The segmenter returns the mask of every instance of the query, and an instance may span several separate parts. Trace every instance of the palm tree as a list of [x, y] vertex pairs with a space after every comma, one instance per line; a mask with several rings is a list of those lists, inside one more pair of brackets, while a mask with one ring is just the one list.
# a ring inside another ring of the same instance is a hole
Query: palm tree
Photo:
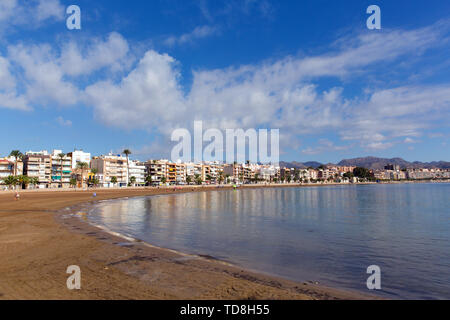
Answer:
[[30, 180], [29, 183], [33, 185], [34, 189], [39, 183], [39, 178], [37, 177], [32, 177], [28, 180]]
[[195, 177], [195, 181], [197, 185], [202, 185], [203, 181], [200, 174], [196, 174]]
[[[97, 168], [93, 168], [90, 170], [91, 172], [94, 176], [91, 181], [91, 182], [95, 187], [99, 182], [99, 180], [96, 175], [97, 175], [98, 171], [98, 169]], [[93, 183], [96, 182], [98, 183]]]
[[71, 178], [70, 181], [70, 185], [75, 188], [76, 188], [77, 182], [78, 181], [74, 178]]
[[99, 183], [99, 179], [95, 177], [91, 180], [92, 185], [95, 187], [97, 187]]
[[58, 157], [60, 161], [60, 180], [61, 188], [63, 188], [63, 161], [66, 156], [66, 154], [65, 153], [61, 153], [57, 155], [59, 156]]
[[219, 184], [222, 184], [224, 180], [224, 176], [223, 171], [220, 171], [219, 174], [218, 180]]
[[114, 177], [111, 177], [111, 182], [113, 185], [117, 184], [118, 180], [116, 176], [112, 176]]
[[148, 185], [151, 186], [152, 184], [152, 176], [149, 174], [146, 178], [145, 180]]
[[125, 149], [123, 152], [124, 155], [125, 153], [127, 160], [127, 170], [128, 184], [129, 182], [129, 178], [130, 180], [129, 175], [129, 155], [133, 153], [128, 149]]
[[17, 177], [13, 176], [8, 176], [8, 177], [4, 179], [4, 184], [9, 187], [11, 186], [15, 188], [16, 184], [17, 186], [18, 181]]
[[167, 180], [166, 177], [162, 177], [161, 182], [162, 184], [166, 184]]
[[89, 166], [88, 163], [84, 162], [78, 162], [77, 165], [77, 169], [81, 170], [81, 186], [83, 189], [84, 181], [84, 174], [85, 170], [87, 170]]
[[134, 186], [134, 185], [136, 182], [136, 177], [132, 176], [133, 177], [130, 177], [129, 181], [130, 179], [130, 184]]
[[14, 176], [17, 176], [17, 172], [18, 160], [19, 160], [23, 158], [23, 154], [18, 150], [12, 150], [9, 156], [15, 158], [14, 171]]
[[17, 181], [20, 186], [21, 184], [21, 186], [26, 188], [27, 186], [30, 182], [30, 180], [28, 176], [20, 175], [21, 176], [17, 176]]
[[189, 186], [192, 182], [192, 180], [191, 176], [187, 176], [186, 181], [186, 182]]

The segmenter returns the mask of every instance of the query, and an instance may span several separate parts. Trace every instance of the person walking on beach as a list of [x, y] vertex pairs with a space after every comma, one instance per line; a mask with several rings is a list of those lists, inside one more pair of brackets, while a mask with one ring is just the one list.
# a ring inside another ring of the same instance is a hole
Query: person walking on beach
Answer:
[[15, 197], [15, 201], [19, 201], [20, 199], [20, 195], [16, 190]]

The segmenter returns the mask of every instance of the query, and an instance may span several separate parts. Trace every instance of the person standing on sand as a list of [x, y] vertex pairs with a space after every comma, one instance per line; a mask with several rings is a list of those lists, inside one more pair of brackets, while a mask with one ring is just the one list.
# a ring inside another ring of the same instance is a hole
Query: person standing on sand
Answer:
[[15, 194], [15, 201], [21, 200], [20, 199], [20, 195], [17, 191]]

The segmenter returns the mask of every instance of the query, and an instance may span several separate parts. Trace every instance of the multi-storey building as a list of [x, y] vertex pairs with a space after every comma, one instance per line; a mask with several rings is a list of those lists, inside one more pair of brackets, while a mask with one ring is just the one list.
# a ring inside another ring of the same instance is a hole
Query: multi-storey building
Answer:
[[152, 160], [145, 162], [145, 165], [147, 173], [147, 175], [151, 177], [153, 186], [154, 185], [159, 185], [165, 180], [167, 183], [167, 165], [169, 161], [167, 160]]
[[71, 163], [72, 169], [76, 169], [78, 163], [87, 163], [90, 168], [91, 160], [91, 154], [89, 153], [84, 152], [81, 150], [75, 150], [75, 151], [68, 153], [67, 156], [71, 158]]
[[[5, 169], [6, 165], [6, 162], [8, 162], [12, 164], [12, 170], [10, 174], [7, 176], [11, 175], [14, 176], [14, 175], [18, 176], [23, 175], [23, 163], [22, 159], [16, 159], [15, 157], [9, 156], [11, 157], [1, 158], [0, 157], [0, 161], [1, 159], [3, 164], [3, 169]], [[5, 171], [4, 173], [8, 170], [4, 170]]]
[[[97, 170], [99, 175], [102, 179], [102, 181], [100, 181], [100, 185], [107, 187], [113, 187], [117, 186], [122, 187], [127, 186], [129, 181], [128, 176], [127, 158], [121, 155], [114, 155], [110, 153], [110, 154], [92, 158], [91, 163], [91, 168]], [[113, 177], [115, 177], [116, 183], [113, 182]]]
[[144, 186], [146, 182], [145, 180], [146, 176], [146, 167], [143, 162], [129, 160], [129, 174], [130, 182], [132, 179], [130, 178], [134, 177], [136, 182], [132, 183], [136, 186]]
[[167, 183], [171, 184], [175, 184], [177, 181], [177, 166], [175, 163], [167, 162], [166, 167], [167, 165], [166, 178]]
[[25, 153], [25, 155], [23, 158], [23, 164], [24, 174], [31, 178], [38, 178], [39, 182], [38, 188], [46, 188], [50, 185], [51, 181], [52, 168], [51, 163], [51, 155], [46, 151], [42, 151], [36, 152], [30, 151]]
[[0, 180], [2, 180], [8, 177], [9, 176], [14, 175], [14, 162], [12, 162], [6, 158], [2, 158], [1, 160], [0, 158]]
[[176, 183], [179, 184], [184, 184], [186, 183], [187, 175], [187, 171], [186, 166], [184, 163], [178, 162], [176, 164]]
[[62, 150], [54, 150], [51, 155], [51, 187], [61, 187], [66, 188], [70, 187], [70, 181], [72, 173], [72, 158], [69, 156], [62, 153]]
[[257, 173], [259, 178], [260, 179], [267, 182], [272, 182], [277, 178], [279, 170], [280, 169], [272, 165], [262, 165], [257, 169]]

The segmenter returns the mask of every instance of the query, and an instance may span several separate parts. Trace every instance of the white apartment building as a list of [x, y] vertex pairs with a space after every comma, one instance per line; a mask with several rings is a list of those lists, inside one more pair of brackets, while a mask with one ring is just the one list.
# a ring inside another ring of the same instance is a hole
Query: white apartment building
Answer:
[[71, 163], [72, 169], [76, 169], [78, 163], [87, 163], [90, 167], [91, 161], [91, 154], [89, 153], [84, 152], [81, 150], [75, 150], [75, 151], [68, 153], [68, 157], [71, 157]]
[[144, 186], [146, 182], [145, 180], [146, 176], [146, 167], [144, 163], [137, 161], [135, 161], [129, 160], [129, 177], [135, 177], [136, 180], [134, 184], [137, 186]]
[[0, 158], [0, 180], [7, 178], [9, 176], [14, 175], [14, 163], [10, 161], [6, 158], [2, 158], [1, 160]]
[[70, 182], [72, 171], [72, 158], [66, 154], [62, 159], [59, 155], [63, 154], [62, 150], [53, 150], [51, 157], [51, 187], [57, 187], [55, 188], [61, 187], [66, 188], [70, 187]]

